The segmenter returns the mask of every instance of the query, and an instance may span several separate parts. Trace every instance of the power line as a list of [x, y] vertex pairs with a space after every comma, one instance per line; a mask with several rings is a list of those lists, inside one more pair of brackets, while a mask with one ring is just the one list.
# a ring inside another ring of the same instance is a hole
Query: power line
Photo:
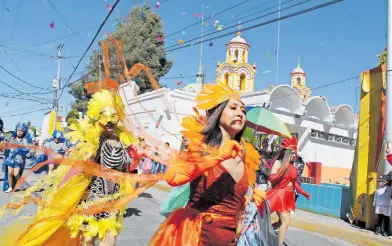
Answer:
[[9, 71], [1, 65], [0, 64], [0, 68], [3, 70], [8, 74], [18, 80], [24, 83], [25, 84], [29, 85], [29, 86], [43, 90], [49, 90], [48, 88], [44, 88], [37, 86], [34, 85], [18, 77]]
[[39, 104], [29, 106], [27, 107], [19, 108], [3, 112], [1, 113], [6, 114], [18, 111], [27, 110], [34, 110], [32, 109], [39, 107], [37, 106], [42, 106], [43, 104], [47, 104], [45, 103], [37, 103]]
[[[302, 10], [277, 18], [257, 24], [241, 29], [242, 33], [243, 32], [273, 23], [282, 20], [290, 18], [299, 15], [331, 5], [340, 2], [344, 1], [342, 0], [332, 0], [332, 1], [318, 5]], [[205, 40], [201, 40], [194, 43], [171, 49], [165, 51], [169, 52], [185, 48], [192, 46], [196, 44], [199, 44], [203, 42], [206, 42], [222, 38], [228, 36], [233, 35], [237, 33], [237, 31], [233, 31], [235, 32], [231, 32], [214, 37]]]
[[87, 53], [93, 44], [105, 24], [116, 7], [120, 1], [121, 0], [115, 0], [117, 1], [113, 4], [112, 8], [107, 15], [97, 31], [94, 37], [80, 59], [79, 60], [73, 71], [62, 89], [59, 97], [58, 98], [59, 101], [61, 97], [65, 88], [67, 87], [69, 82], [79, 66], [82, 61], [84, 57]]
[[[338, 84], [344, 83], [350, 81], [354, 79], [358, 79], [359, 77], [360, 76], [355, 76], [353, 77], [341, 80], [335, 82], [322, 85], [317, 87], [311, 88], [309, 89], [313, 91], [317, 90]], [[293, 93], [278, 97], [269, 99], [272, 100], [270, 101], [280, 99], [292, 96], [297, 94], [298, 93], [294, 92]]]
[[[39, 102], [41, 103], [43, 101], [36, 100], [38, 99], [26, 98], [21, 98], [20, 96], [14, 95], [0, 94], [0, 97], [9, 98], [15, 99], [28, 101]], [[46, 104], [52, 104], [51, 102], [49, 103], [49, 102]]]
[[[59, 16], [65, 24], [71, 33], [71, 34], [75, 34], [71, 27], [70, 26], [67, 22], [63, 17], [61, 14], [54, 5], [51, 1], [52, 0], [48, 0], [48, 2], [49, 2], [51, 6]], [[83, 41], [79, 36], [75, 35], [79, 40], [83, 43]]]
[[[49, 43], [50, 43], [67, 38], [75, 35], [78, 34], [88, 31], [97, 27], [99, 27], [99, 25], [95, 25], [79, 31], [75, 32], [72, 34], [66, 35], [58, 38], [45, 41], [31, 45], [26, 47], [14, 48], [8, 47], [11, 49], [15, 51], [28, 49], [34, 47]], [[107, 21], [110, 22], [117, 21], [117, 19]]]
[[[207, 20], [212, 19], [212, 17], [207, 17], [209, 18], [206, 18], [201, 21], [199, 21], [186, 27], [174, 32], [169, 34], [165, 36], [165, 39], [173, 35], [189, 28], [199, 24]], [[228, 11], [241, 5], [245, 3], [250, 1], [251, 0], [246, 0], [242, 2], [228, 8], [222, 11], [221, 11], [214, 15], [215, 16], [217, 16]]]
[[[281, 12], [281, 11], [289, 9], [306, 3], [311, 1], [313, 0], [304, 0], [304, 1], [294, 4], [280, 10], [277, 10], [266, 14], [258, 17], [256, 17], [250, 20], [248, 20], [240, 24], [244, 24], [263, 18], [273, 14]], [[202, 37], [209, 36], [210, 36], [220, 32], [221, 31], [217, 31], [207, 34], [206, 34]], [[182, 43], [188, 43], [192, 41], [198, 40], [201, 38], [192, 38], [194, 39], [187, 40]], [[230, 26], [224, 29], [228, 30], [227, 29], [237, 28], [238, 24]], [[167, 47], [167, 49], [178, 46], [182, 46], [182, 44], [177, 44]], [[268, 9], [270, 9], [279, 6], [278, 4], [277, 6], [275, 6]], [[262, 12], [264, 12], [263, 10]]]
[[[254, 13], [250, 14], [246, 16], [227, 23], [222, 24], [223, 26], [228, 25], [234, 23], [238, 23], [238, 21], [249, 18], [250, 17], [264, 12], [271, 9], [278, 7], [280, 5], [274, 5], [274, 6], [267, 8], [261, 10]], [[265, 3], [249, 10], [244, 11], [242, 12], [238, 15], [236, 15], [237, 17], [244, 14], [245, 13], [263, 6], [267, 5], [269, 3], [274, 2], [277, 0], [273, 0], [266, 3]], [[189, 37], [200, 36], [199, 32], [194, 34], [188, 35], [186, 36]], [[208, 32], [217, 30], [215, 29], [217, 28], [213, 27], [204, 32]], [[281, 4], [285, 4], [296, 0], [289, 0], [283, 3]], [[243, 24], [242, 22], [241, 24]], [[176, 42], [177, 44], [177, 41]]]
[[24, 115], [33, 113], [41, 111], [48, 110], [48, 109], [46, 106], [45, 108], [41, 108], [36, 110], [23, 113], [8, 115], [4, 115], [0, 116], [0, 117], [4, 118], [16, 116]]

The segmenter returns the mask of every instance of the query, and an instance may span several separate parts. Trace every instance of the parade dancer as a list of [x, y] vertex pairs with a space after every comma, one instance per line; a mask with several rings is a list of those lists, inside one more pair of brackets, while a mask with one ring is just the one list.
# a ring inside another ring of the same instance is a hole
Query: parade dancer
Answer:
[[267, 197], [270, 203], [271, 212], [276, 212], [279, 218], [278, 222], [274, 223], [274, 229], [279, 229], [279, 241], [283, 244], [286, 233], [290, 223], [290, 212], [295, 211], [295, 198], [294, 189], [304, 196], [309, 199], [310, 195], [302, 189], [298, 182], [297, 177], [298, 177], [297, 170], [294, 166], [294, 162], [297, 156], [297, 140], [295, 137], [283, 140], [281, 146], [282, 149], [273, 165], [269, 179], [272, 187], [272, 189], [267, 192]]
[[4, 124], [2, 119], [0, 117], [0, 143], [4, 141], [5, 141], [4, 131], [3, 130]]
[[[3, 191], [7, 193], [11, 192], [15, 185], [18, 180], [21, 176], [26, 163], [27, 154], [29, 153], [29, 148], [13, 148], [6, 151], [8, 152], [3, 164], [4, 170]], [[23, 145], [27, 145], [32, 144], [32, 139], [28, 131], [28, 126], [24, 123], [18, 123], [15, 128], [15, 130], [8, 140], [8, 142]]]
[[[182, 132], [185, 138], [189, 139], [188, 151], [182, 152], [168, 164], [166, 175], [166, 181], [172, 186], [179, 186], [190, 183], [190, 193], [189, 200], [185, 208], [177, 209], [163, 222], [154, 235], [149, 245], [169, 246], [192, 245], [235, 245], [239, 236], [238, 225], [242, 222], [240, 218], [245, 208], [245, 196], [249, 187], [255, 183], [260, 156], [251, 144], [245, 142], [241, 137], [246, 122], [245, 107], [237, 92], [224, 85], [218, 84], [207, 84], [195, 99], [199, 110], [207, 110], [207, 119], [200, 117], [188, 117], [183, 120], [183, 126], [186, 130]], [[265, 194], [261, 189], [256, 189], [252, 197], [258, 204], [263, 201]]]
[[[63, 155], [68, 151], [71, 146], [70, 142], [67, 140], [62, 132], [58, 130], [55, 130], [52, 134], [52, 138], [49, 139], [44, 145], [44, 147], [48, 148], [55, 151], [57, 153]], [[48, 157], [41, 151], [37, 151], [33, 157], [32, 160], [31, 166], [33, 167], [38, 164], [48, 160]], [[54, 170], [55, 164], [49, 164], [36, 171], [35, 173], [40, 173], [43, 171], [47, 172], [48, 174], [52, 172]]]
[[[70, 142], [65, 138], [63, 132], [59, 131], [60, 130], [55, 130], [52, 135], [52, 138], [47, 141], [44, 146], [45, 147], [53, 150], [62, 155], [64, 155], [66, 152], [71, 146]], [[54, 170], [55, 166], [54, 164], [49, 164], [48, 167], [49, 168], [48, 173], [50, 173]]]
[[[126, 172], [128, 162], [127, 147], [137, 140], [129, 133], [125, 133], [119, 122], [125, 117], [123, 105], [121, 99], [117, 94], [104, 90], [93, 95], [88, 104], [87, 116], [70, 126], [71, 131], [68, 136], [72, 142], [79, 142], [66, 160], [61, 156], [53, 159], [60, 159], [63, 164], [50, 174], [46, 175], [35, 182], [33, 186], [27, 189], [24, 196], [20, 198], [23, 206], [31, 193], [44, 188], [47, 195], [42, 197], [38, 203], [38, 212], [33, 218], [26, 218], [27, 223], [12, 226], [0, 239], [0, 245], [66, 245], [70, 246], [89, 245], [94, 245], [98, 238], [102, 245], [109, 246], [115, 245], [116, 237], [122, 228], [126, 203], [120, 203], [123, 199], [129, 197], [134, 191], [133, 184], [125, 179], [127, 174], [121, 172]], [[112, 178], [112, 174], [118, 177], [125, 178]], [[98, 176], [86, 174], [94, 173]]]

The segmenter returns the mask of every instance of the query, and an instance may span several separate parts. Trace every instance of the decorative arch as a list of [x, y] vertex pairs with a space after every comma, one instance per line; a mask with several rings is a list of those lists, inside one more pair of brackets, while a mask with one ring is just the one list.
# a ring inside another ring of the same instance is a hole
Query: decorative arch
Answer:
[[341, 105], [337, 107], [334, 114], [334, 119], [335, 125], [342, 125], [348, 127], [353, 127], [355, 122], [354, 112], [352, 108], [348, 105]]
[[302, 112], [301, 101], [296, 90], [292, 87], [288, 85], [281, 85], [277, 86], [271, 91], [270, 96], [271, 109], [275, 109], [292, 113], [298, 114], [302, 114]]
[[332, 121], [332, 117], [330, 108], [327, 102], [324, 98], [317, 96], [316, 96], [308, 98], [305, 102], [305, 109], [307, 116], [316, 119], [324, 121], [330, 122]]
[[218, 69], [218, 76], [221, 76], [225, 74], [226, 73], [232, 73], [234, 72], [231, 66], [227, 64], [225, 64], [220, 70], [220, 72]]

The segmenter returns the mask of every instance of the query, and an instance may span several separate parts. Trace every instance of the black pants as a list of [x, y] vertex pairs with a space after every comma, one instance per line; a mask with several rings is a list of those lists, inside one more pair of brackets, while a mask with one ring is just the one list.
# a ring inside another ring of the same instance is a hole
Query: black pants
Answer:
[[389, 228], [390, 219], [389, 216], [386, 216], [382, 214], [377, 214], [378, 218], [377, 221], [377, 225], [381, 230], [382, 231], [388, 232]]

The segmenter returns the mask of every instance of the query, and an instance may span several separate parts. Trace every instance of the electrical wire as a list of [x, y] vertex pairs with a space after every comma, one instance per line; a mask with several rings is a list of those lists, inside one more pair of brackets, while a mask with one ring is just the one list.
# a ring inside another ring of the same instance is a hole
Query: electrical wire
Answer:
[[[274, 6], [267, 8], [261, 10], [251, 14], [248, 14], [247, 16], [222, 24], [219, 23], [219, 25], [225, 26], [233, 23], [237, 23], [237, 25], [240, 20], [246, 19], [250, 17], [267, 11], [274, 8], [278, 7], [280, 5], [274, 5]], [[268, 3], [275, 2], [275, 0], [273, 0], [271, 1], [263, 4], [251, 9], [252, 10], [259, 8], [259, 7], [267, 5]], [[198, 36], [199, 38], [200, 34], [199, 32], [189, 35], [187, 35], [188, 38]], [[216, 31], [216, 29], [217, 28], [213, 27], [209, 29], [203, 32], [208, 33], [212, 31]], [[240, 15], [236, 15], [237, 17], [245, 13], [250, 11], [251, 10], [247, 10], [243, 12], [242, 11]], [[288, 1], [281, 3], [284, 4], [288, 3], [294, 1], [296, 0], [288, 0]], [[177, 42], [173, 42], [173, 44], [178, 42], [176, 41]], [[243, 24], [242, 22], [241, 24]]]
[[[344, 83], [350, 81], [354, 79], [357, 79], [361, 76], [356, 76], [341, 80], [335, 82], [322, 85], [317, 87], [311, 88], [309, 89], [312, 91], [318, 90], [324, 88], [338, 84]], [[292, 96], [297, 94], [298, 93], [294, 92], [283, 96], [272, 98], [271, 97], [270, 101], [284, 98]]]
[[[99, 27], [101, 25], [95, 25], [82, 30], [78, 31], [73, 34], [66, 35], [58, 38], [45, 41], [28, 46], [27, 47], [13, 48], [13, 50], [18, 51], [27, 49], [38, 46], [45, 44], [50, 43], [67, 38], [75, 35], [78, 34], [88, 31], [95, 28]], [[117, 19], [113, 19], [108, 21], [109, 22], [117, 21]]]
[[82, 39], [79, 36], [75, 35], [74, 31], [72, 29], [65, 19], [63, 17], [61, 14], [54, 5], [51, 1], [52, 0], [47, 0], [50, 4], [51, 6], [58, 15], [62, 20], [64, 22], [68, 29], [71, 33], [72, 34], [78, 38], [82, 43], [84, 43]]
[[14, 114], [10, 115], [0, 115], [1, 118], [13, 117], [16, 116], [25, 115], [41, 111], [48, 110], [48, 107], [44, 107], [46, 108], [42, 108], [35, 110], [23, 113]]
[[[309, 2], [313, 0], [304, 0], [304, 1], [294, 4], [280, 10], [277, 10], [266, 14], [258, 17], [256, 17], [250, 20], [246, 21], [240, 24], [245, 24], [274, 14], [298, 6]], [[186, 40], [181, 44], [175, 44], [171, 46], [167, 47], [167, 49], [169, 49], [173, 47], [182, 46], [183, 44], [191, 42], [200, 39], [200, 37], [199, 37], [188, 40]], [[207, 36], [210, 36], [220, 32], [219, 30], [214, 32], [206, 34], [203, 35], [203, 38]], [[225, 28], [226, 30], [234, 28], [236, 28], [239, 26], [236, 24]], [[273, 7], [272, 7], [268, 9], [275, 8]], [[277, 7], [276, 5], [275, 7]]]
[[[41, 101], [37, 99], [27, 98], [22, 98], [16, 95], [10, 95], [4, 94], [0, 94], [0, 97], [9, 98], [28, 101], [38, 102], [42, 102], [42, 99]], [[53, 101], [52, 103], [48, 102], [48, 104], [53, 104]]]
[[68, 87], [68, 84], [71, 79], [73, 75], [76, 71], [82, 61], [84, 57], [87, 53], [93, 44], [105, 24], [111, 15], [118, 4], [119, 4], [120, 0], [116, 0], [111, 9], [100, 26], [96, 33], [94, 37], [91, 41], [89, 45], [78, 62], [74, 69], [61, 91], [56, 103], [57, 105], [63, 93], [65, 88]]
[[[277, 18], [270, 20], [257, 24], [241, 29], [242, 33], [243, 32], [257, 28], [263, 26], [282, 20], [286, 19], [303, 14], [309, 12], [338, 3], [338, 2], [342, 2], [344, 0], [333, 0], [326, 3], [321, 4], [305, 9]], [[193, 45], [202, 43], [214, 40], [233, 35], [237, 33], [237, 31], [233, 31], [235, 32], [231, 32], [227, 33], [214, 37], [204, 40], [200, 40], [194, 43], [186, 45], [182, 45], [181, 47], [173, 48], [174, 49], [164, 50], [167, 52], [171, 52], [177, 50], [182, 49], [193, 46]]]
[[50, 89], [37, 86], [30, 83], [18, 77], [5, 68], [1, 65], [0, 64], [0, 68], [3, 70], [8, 74], [14, 78], [25, 84], [29, 85], [29, 86], [43, 90], [50, 90]]
[[[177, 31], [173, 32], [169, 34], [164, 37], [165, 39], [169, 37], [174, 35], [175, 34], [179, 33], [184, 30], [189, 29], [191, 27], [198, 25], [203, 22], [207, 20], [212, 19], [212, 17], [207, 17], [209, 18], [202, 18], [204, 19], [195, 23], [185, 27]], [[244, 1], [239, 3], [226, 9], [219, 12], [214, 15], [215, 16], [217, 16], [226, 12], [237, 7], [250, 1], [251, 0], [246, 0]]]

